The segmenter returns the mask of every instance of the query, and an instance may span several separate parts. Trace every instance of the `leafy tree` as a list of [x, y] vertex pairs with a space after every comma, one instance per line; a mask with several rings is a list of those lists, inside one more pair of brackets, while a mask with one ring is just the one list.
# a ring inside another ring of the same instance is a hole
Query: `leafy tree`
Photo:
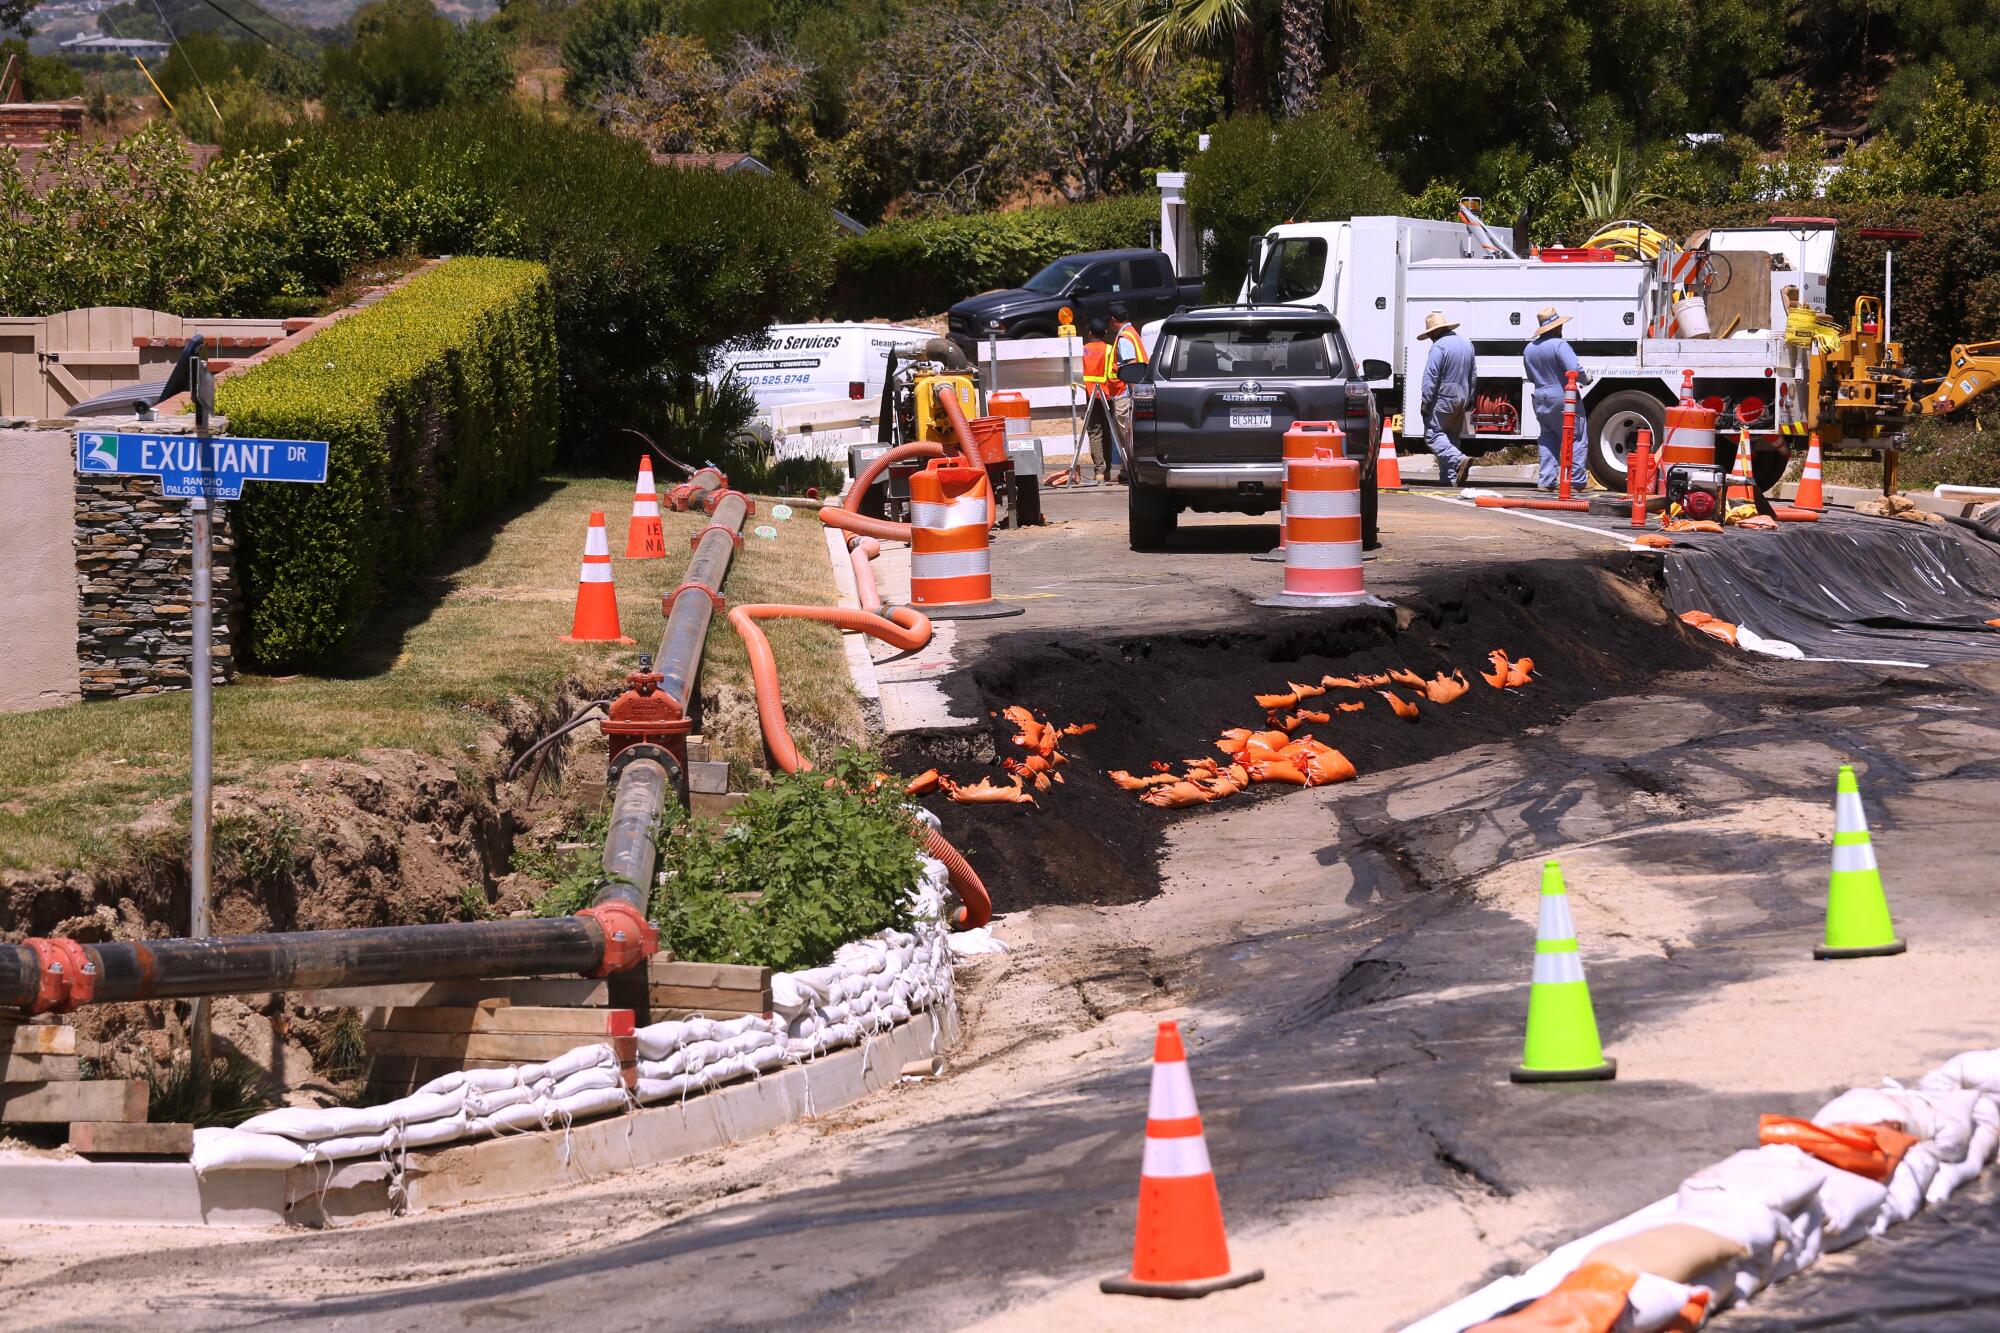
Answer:
[[[40, 0], [0, 0], [0, 34], [11, 31], [30, 36], [34, 30], [28, 21], [28, 16]], [[4, 56], [0, 56], [0, 64], [4, 64]]]
[[281, 223], [271, 197], [269, 161], [260, 155], [238, 155], [196, 172], [178, 133], [158, 124], [116, 143], [87, 145], [72, 136], [56, 136], [37, 158], [37, 169], [49, 182], [41, 194], [31, 191], [24, 172], [0, 169], [0, 309], [26, 316], [92, 305], [134, 305], [188, 315], [249, 315], [282, 285], [279, 250]]
[[864, 214], [875, 215], [892, 203], [909, 210], [950, 212], [989, 206], [1028, 189], [1047, 188], [1075, 201], [1141, 187], [1144, 170], [1179, 159], [1215, 112], [1214, 76], [1205, 63], [1164, 57], [1147, 80], [1132, 79], [1102, 42], [1102, 23], [1083, 0], [940, 0], [928, 10], [932, 24], [899, 28], [877, 44], [850, 101], [855, 125], [842, 143], [845, 198]]
[[328, 49], [323, 59], [328, 107], [340, 115], [355, 116], [427, 109], [447, 105], [490, 100], [512, 86], [512, 69], [489, 29], [458, 27], [438, 12], [431, 0], [373, 0], [354, 15], [351, 42]]
[[194, 32], [176, 41], [165, 59], [154, 73], [154, 78], [168, 98], [177, 105], [192, 97], [201, 97], [203, 87], [220, 84], [237, 75], [255, 79], [264, 65], [267, 48], [256, 42], [230, 40], [210, 32]]
[[633, 81], [638, 53], [646, 38], [668, 29], [671, 15], [668, 0], [586, 0], [576, 10], [561, 44], [561, 57], [566, 73], [565, 96], [572, 105], [582, 109], [595, 105], [600, 97]]
[[1211, 296], [1227, 299], [1239, 284], [1250, 239], [1281, 220], [1334, 219], [1364, 214], [1397, 212], [1410, 202], [1376, 159], [1366, 136], [1365, 119], [1350, 98], [1338, 97], [1319, 110], [1278, 123], [1262, 116], [1234, 116], [1215, 129], [1209, 150], [1193, 159], [1188, 201], [1208, 234], [1203, 249]]
[[[28, 101], [52, 101], [83, 95], [86, 86], [82, 75], [72, 66], [56, 58], [30, 54], [27, 42], [19, 39], [0, 40], [0, 68], [4, 68], [10, 55], [18, 62], [16, 67], [21, 79], [21, 96]], [[5, 23], [0, 21], [0, 30], [4, 30]]]

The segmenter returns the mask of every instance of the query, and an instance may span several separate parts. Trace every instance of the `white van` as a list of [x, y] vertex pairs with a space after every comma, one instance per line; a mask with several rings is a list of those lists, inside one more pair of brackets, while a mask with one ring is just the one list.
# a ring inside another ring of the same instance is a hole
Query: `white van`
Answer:
[[881, 323], [827, 322], [775, 325], [757, 337], [726, 347], [717, 360], [712, 378], [731, 370], [749, 388], [759, 407], [757, 420], [771, 431], [775, 458], [816, 457], [845, 462], [850, 444], [872, 443], [889, 350], [910, 351], [940, 335], [922, 329]]

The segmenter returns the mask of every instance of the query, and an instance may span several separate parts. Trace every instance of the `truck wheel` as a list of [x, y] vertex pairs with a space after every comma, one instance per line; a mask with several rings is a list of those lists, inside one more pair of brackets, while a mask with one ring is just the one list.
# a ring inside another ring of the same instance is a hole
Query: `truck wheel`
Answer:
[[1637, 390], [1623, 390], [1606, 396], [1588, 414], [1588, 470], [1596, 480], [1610, 490], [1622, 492], [1627, 488], [1625, 454], [1635, 446], [1638, 429], [1650, 430], [1656, 454], [1664, 440], [1665, 404], [1649, 393]]
[[1128, 488], [1128, 532], [1130, 549], [1136, 552], [1151, 552], [1165, 549], [1174, 534], [1177, 524], [1177, 507], [1167, 494], [1132, 484]]

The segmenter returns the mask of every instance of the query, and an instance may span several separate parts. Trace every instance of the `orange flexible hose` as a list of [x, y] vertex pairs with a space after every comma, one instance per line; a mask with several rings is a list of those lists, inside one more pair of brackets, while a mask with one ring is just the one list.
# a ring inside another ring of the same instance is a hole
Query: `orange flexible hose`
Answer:
[[854, 481], [838, 506], [826, 505], [819, 509], [819, 518], [824, 525], [862, 536], [908, 543], [911, 539], [911, 528], [909, 524], [867, 517], [858, 513], [859, 506], [869, 487], [894, 463], [913, 459], [945, 457], [948, 452], [943, 445], [924, 441], [894, 447], [870, 463]]
[[938, 380], [933, 386], [940, 405], [951, 427], [961, 455], [970, 464], [977, 466], [973, 461], [979, 456], [972, 438], [968, 421], [959, 402], [956, 388], [948, 382]]
[[866, 537], [850, 537], [848, 545], [858, 602], [863, 611], [872, 614], [880, 614], [882, 605], [870, 562], [880, 553], [879, 544], [874, 539]]
[[[727, 618], [743, 642], [751, 665], [760, 727], [773, 763], [787, 774], [812, 768], [799, 752], [785, 718], [775, 656], [758, 620], [780, 617], [811, 620], [865, 633], [908, 652], [922, 647], [932, 639], [931, 621], [922, 613], [906, 607], [893, 608], [885, 615], [841, 607], [770, 604], [745, 604], [730, 608]], [[928, 851], [945, 864], [962, 906], [954, 921], [955, 928], [970, 929], [986, 925], [991, 919], [991, 896], [965, 859], [935, 830], [925, 826]]]
[[829, 506], [819, 509], [820, 520], [826, 526], [861, 536], [908, 543], [912, 540], [911, 526], [905, 523], [873, 518], [853, 512], [843, 507]]

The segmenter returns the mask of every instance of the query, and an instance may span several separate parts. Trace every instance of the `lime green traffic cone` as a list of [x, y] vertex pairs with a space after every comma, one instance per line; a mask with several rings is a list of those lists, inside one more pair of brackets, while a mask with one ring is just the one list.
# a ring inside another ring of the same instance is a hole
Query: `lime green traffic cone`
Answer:
[[1615, 1077], [1617, 1063], [1604, 1057], [1575, 936], [1574, 926], [1559, 862], [1551, 860], [1544, 864], [1536, 949], [1522, 1064], [1510, 1072], [1512, 1081], [1527, 1083], [1601, 1080]]
[[1824, 941], [1814, 949], [1814, 957], [1825, 960], [1900, 954], [1906, 950], [1906, 941], [1895, 934], [1852, 766], [1842, 764], [1837, 777], [1836, 817]]

